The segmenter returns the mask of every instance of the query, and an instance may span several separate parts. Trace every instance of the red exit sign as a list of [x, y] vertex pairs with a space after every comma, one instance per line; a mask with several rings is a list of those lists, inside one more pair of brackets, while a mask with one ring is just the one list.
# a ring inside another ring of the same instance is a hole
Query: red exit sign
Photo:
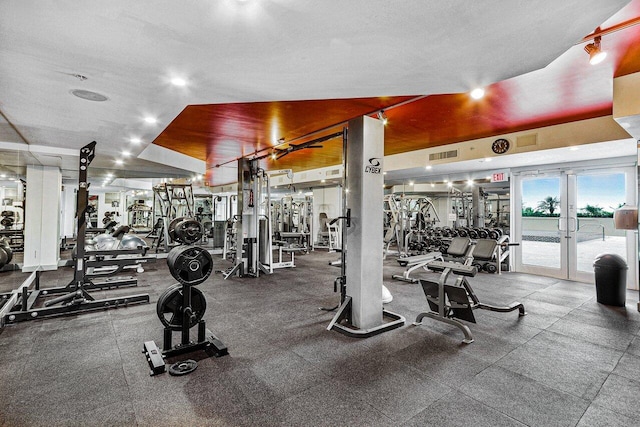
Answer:
[[508, 177], [506, 172], [493, 172], [491, 178], [491, 182], [501, 182], [508, 181]]

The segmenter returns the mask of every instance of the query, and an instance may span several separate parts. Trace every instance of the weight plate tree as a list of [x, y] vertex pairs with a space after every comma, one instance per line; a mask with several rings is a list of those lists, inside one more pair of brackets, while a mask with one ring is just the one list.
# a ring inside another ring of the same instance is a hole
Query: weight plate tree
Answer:
[[[171, 275], [180, 282], [170, 286], [158, 299], [156, 309], [159, 318], [164, 327], [163, 351], [159, 350], [154, 341], [148, 341], [144, 343], [143, 350], [151, 370], [151, 375], [159, 374], [165, 372], [165, 358], [191, 353], [198, 350], [203, 350], [211, 356], [221, 357], [228, 354], [227, 347], [214, 335], [206, 327], [203, 317], [206, 310], [206, 299], [202, 291], [194, 287], [208, 280], [213, 270], [213, 261], [209, 252], [202, 248], [195, 246], [179, 246], [172, 249], [167, 257], [167, 262]], [[172, 365], [169, 372], [173, 375], [182, 375], [192, 372], [197, 366], [196, 361], [186, 360]], [[181, 331], [181, 342], [173, 347], [172, 331]], [[198, 338], [196, 342], [192, 341], [190, 337], [190, 328], [198, 326]]]
[[200, 284], [207, 280], [213, 271], [213, 259], [207, 250], [196, 246], [179, 246], [172, 249], [167, 257], [167, 264], [172, 275], [179, 282], [184, 285], [195, 286]]

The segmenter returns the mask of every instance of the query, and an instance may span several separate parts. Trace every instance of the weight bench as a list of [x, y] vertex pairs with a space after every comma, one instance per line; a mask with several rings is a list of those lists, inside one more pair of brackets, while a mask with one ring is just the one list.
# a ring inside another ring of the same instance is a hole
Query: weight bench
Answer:
[[393, 275], [392, 277], [395, 279], [411, 283], [415, 283], [419, 280], [411, 277], [410, 278], [411, 273], [417, 269], [422, 268], [428, 271], [428, 264], [436, 260], [443, 261], [442, 252], [434, 251], [426, 254], [407, 257], [397, 259], [398, 263], [402, 266], [407, 268], [402, 275]]
[[489, 239], [478, 239], [475, 245], [473, 256], [474, 259], [473, 264], [477, 266], [478, 270], [483, 269], [488, 272], [501, 274], [502, 264], [509, 256], [509, 247], [520, 245], [517, 243], [509, 243], [509, 235], [502, 235], [499, 240]]
[[[498, 312], [508, 312], [519, 309], [519, 316], [524, 316], [526, 312], [523, 304], [516, 302], [504, 307], [496, 306], [480, 303], [466, 277], [474, 277], [478, 271], [476, 266], [450, 262], [434, 261], [426, 265], [430, 270], [442, 272], [438, 281], [419, 280], [431, 311], [422, 313], [417, 316], [414, 325], [421, 325], [425, 316], [456, 326], [463, 332], [465, 337], [463, 343], [468, 344], [474, 341], [470, 329], [464, 324], [460, 320], [476, 323], [473, 310], [478, 308]], [[446, 285], [447, 277], [453, 273], [456, 277], [454, 285]]]

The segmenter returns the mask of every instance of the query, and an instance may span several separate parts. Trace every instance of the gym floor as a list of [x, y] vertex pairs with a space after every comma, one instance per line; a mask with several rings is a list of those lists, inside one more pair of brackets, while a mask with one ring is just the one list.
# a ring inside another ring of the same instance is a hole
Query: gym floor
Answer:
[[[223, 279], [219, 273], [198, 287], [207, 295], [206, 325], [228, 346], [230, 354], [220, 358], [188, 357], [200, 360], [197, 370], [186, 376], [149, 375], [149, 367], [141, 351], [144, 341], [162, 342], [162, 328], [154, 307], [159, 295], [174, 282], [163, 259], [138, 276], [139, 286], [95, 293], [96, 298], [149, 292], [152, 304], [8, 325], [0, 335], [0, 426], [174, 425], [179, 426], [378, 426], [547, 426], [640, 425], [640, 315], [636, 308], [638, 293], [629, 290], [626, 309], [598, 305], [593, 285], [513, 273], [499, 276], [481, 273], [469, 280], [481, 301], [504, 305], [517, 300], [524, 303], [529, 314], [519, 319], [517, 312], [503, 313], [475, 310], [478, 323], [469, 325], [476, 342], [462, 345], [462, 333], [455, 327], [425, 318], [423, 327], [410, 324], [427, 306], [420, 286], [390, 279], [403, 271], [392, 257], [385, 261], [384, 282], [395, 298], [386, 308], [407, 317], [407, 326], [368, 339], [353, 339], [325, 329], [333, 315], [317, 308], [336, 304], [338, 296], [331, 291], [339, 269], [327, 264], [339, 256], [318, 251], [296, 258], [297, 268], [281, 270], [259, 279]], [[71, 267], [42, 274], [42, 287], [65, 285], [73, 277]], [[0, 273], [0, 292], [16, 288], [28, 275], [18, 272]], [[225, 269], [231, 264], [215, 256], [216, 268]], [[425, 271], [423, 277], [438, 277]]]

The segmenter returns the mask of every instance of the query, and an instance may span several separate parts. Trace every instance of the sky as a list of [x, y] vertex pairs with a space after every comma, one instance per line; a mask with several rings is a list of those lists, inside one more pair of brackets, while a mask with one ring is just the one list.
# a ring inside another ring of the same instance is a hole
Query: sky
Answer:
[[[614, 173], [610, 174], [584, 175], [578, 175], [577, 180], [578, 193], [577, 198], [577, 203], [578, 209], [583, 208], [588, 204], [602, 208], [607, 211], [612, 211], [625, 201], [625, 177], [624, 173]], [[560, 200], [560, 190], [561, 178], [556, 177], [554, 178], [541, 178], [527, 179], [522, 181], [523, 191], [523, 208], [530, 207], [534, 209], [538, 206], [539, 202], [550, 196], [556, 197]]]

